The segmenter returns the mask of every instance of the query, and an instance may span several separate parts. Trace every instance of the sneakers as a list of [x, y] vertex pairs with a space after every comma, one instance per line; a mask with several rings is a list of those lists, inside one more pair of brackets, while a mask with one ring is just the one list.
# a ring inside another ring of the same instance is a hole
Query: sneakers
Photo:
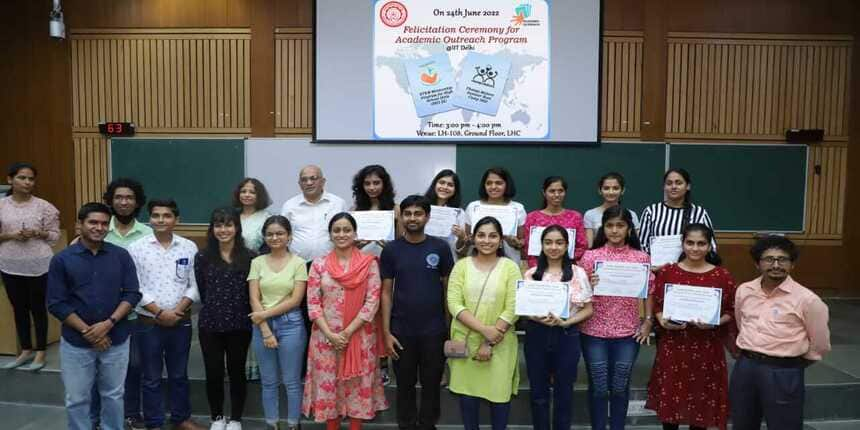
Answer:
[[124, 423], [125, 421], [125, 430], [146, 430], [145, 424], [140, 417], [126, 417]]
[[225, 430], [242, 430], [242, 427], [241, 422], [237, 421], [229, 421], [226, 426]]
[[210, 430], [226, 430], [227, 426], [227, 420], [222, 416], [218, 416], [212, 423], [210, 427]]

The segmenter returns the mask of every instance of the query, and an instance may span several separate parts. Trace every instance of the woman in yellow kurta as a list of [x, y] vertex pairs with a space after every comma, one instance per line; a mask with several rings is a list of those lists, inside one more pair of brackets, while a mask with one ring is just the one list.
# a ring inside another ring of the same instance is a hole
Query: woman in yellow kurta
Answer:
[[468, 357], [449, 359], [450, 375], [449, 390], [459, 396], [464, 429], [477, 430], [479, 425], [479, 409], [482, 398], [490, 403], [492, 429], [506, 429], [510, 407], [511, 394], [516, 394], [518, 382], [517, 340], [512, 327], [517, 318], [514, 314], [516, 283], [521, 277], [520, 270], [512, 260], [505, 258], [502, 246], [502, 227], [494, 217], [484, 217], [474, 225], [474, 246], [473, 256], [462, 259], [455, 265], [449, 277], [447, 300], [450, 313], [454, 318], [451, 329], [451, 340], [466, 340]]

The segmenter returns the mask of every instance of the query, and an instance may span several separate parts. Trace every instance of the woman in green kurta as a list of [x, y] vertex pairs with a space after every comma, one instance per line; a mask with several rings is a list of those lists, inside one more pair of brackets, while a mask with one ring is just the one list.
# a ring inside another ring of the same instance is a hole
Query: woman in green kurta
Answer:
[[512, 260], [504, 257], [501, 225], [494, 217], [484, 217], [474, 225], [474, 247], [473, 256], [462, 259], [455, 265], [449, 277], [447, 300], [450, 313], [454, 316], [451, 329], [451, 340], [467, 340], [468, 357], [449, 359], [450, 375], [449, 390], [459, 396], [464, 429], [478, 430], [480, 399], [489, 401], [491, 412], [491, 422], [493, 430], [506, 428], [510, 409], [510, 396], [516, 393], [519, 378], [517, 338], [512, 329], [517, 317], [514, 313], [516, 283], [521, 277], [520, 270]]

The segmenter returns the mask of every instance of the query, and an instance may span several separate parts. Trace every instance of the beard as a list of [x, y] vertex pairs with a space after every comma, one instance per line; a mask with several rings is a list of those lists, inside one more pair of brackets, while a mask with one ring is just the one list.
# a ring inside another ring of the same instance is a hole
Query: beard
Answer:
[[122, 224], [126, 225], [131, 223], [135, 218], [134, 214], [122, 215], [115, 213], [114, 215], [117, 220]]

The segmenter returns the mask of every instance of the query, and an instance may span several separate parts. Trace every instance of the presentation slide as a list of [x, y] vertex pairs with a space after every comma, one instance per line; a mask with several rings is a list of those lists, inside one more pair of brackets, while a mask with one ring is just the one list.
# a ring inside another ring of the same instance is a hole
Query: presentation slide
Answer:
[[598, 141], [600, 21], [600, 0], [370, 0], [350, 2], [317, 2], [316, 29], [316, 117], [314, 135], [316, 141], [454, 142], [593, 143]]

